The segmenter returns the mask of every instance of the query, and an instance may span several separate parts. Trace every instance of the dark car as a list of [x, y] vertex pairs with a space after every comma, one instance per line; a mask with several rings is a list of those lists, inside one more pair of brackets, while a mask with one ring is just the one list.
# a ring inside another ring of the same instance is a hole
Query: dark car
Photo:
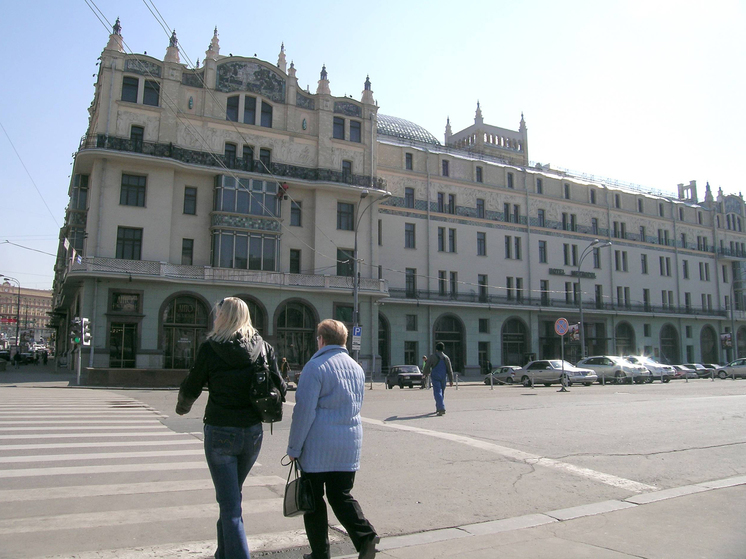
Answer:
[[420, 386], [422, 382], [423, 376], [418, 366], [416, 365], [402, 365], [398, 366], [392, 366], [386, 377], [386, 383], [388, 388], [392, 388], [397, 385], [401, 388], [405, 386], [412, 388], [416, 385]]
[[0, 359], [2, 359], [6, 361], [10, 361], [10, 351], [8, 350], [0, 350]]
[[711, 378], [716, 369], [703, 364], [697, 363], [686, 363], [683, 365], [696, 371], [698, 378]]

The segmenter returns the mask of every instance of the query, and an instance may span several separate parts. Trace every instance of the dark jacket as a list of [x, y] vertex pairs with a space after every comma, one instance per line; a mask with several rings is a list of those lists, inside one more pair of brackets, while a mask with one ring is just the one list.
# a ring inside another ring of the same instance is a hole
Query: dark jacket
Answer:
[[195, 362], [180, 387], [176, 409], [177, 414], [182, 415], [189, 412], [194, 402], [200, 395], [204, 386], [208, 387], [209, 394], [203, 423], [216, 426], [247, 427], [261, 422], [261, 418], [252, 407], [249, 396], [252, 366], [261, 352], [261, 348], [265, 347], [272, 381], [282, 395], [283, 402], [288, 389], [279, 372], [275, 352], [271, 345], [263, 341], [262, 337], [257, 333], [249, 339], [244, 338], [238, 333], [230, 340], [225, 342], [205, 341], [199, 348]]
[[442, 359], [445, 363], [445, 371], [449, 382], [453, 384], [453, 373], [450, 358], [444, 353], [436, 350], [434, 353], [429, 356], [423, 370], [423, 375], [431, 374], [433, 369], [437, 366]]

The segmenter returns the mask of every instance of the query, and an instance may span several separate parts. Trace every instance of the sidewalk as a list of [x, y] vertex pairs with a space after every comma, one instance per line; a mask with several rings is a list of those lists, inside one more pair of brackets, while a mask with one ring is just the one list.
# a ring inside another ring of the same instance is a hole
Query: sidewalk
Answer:
[[15, 369], [13, 363], [6, 363], [6, 367], [5, 371], [0, 371], [0, 385], [38, 386], [43, 387], [57, 387], [76, 386], [76, 372], [65, 369], [56, 369], [56, 360], [50, 359], [46, 365], [40, 363], [39, 365], [30, 364], [20, 365], [18, 369]]

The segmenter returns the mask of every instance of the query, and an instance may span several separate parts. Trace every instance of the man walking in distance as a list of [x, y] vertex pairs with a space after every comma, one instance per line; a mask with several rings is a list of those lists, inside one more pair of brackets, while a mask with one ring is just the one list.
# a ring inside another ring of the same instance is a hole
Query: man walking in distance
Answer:
[[359, 468], [363, 433], [360, 412], [365, 390], [365, 372], [350, 356], [345, 346], [348, 333], [344, 323], [327, 318], [317, 326], [317, 342], [318, 350], [304, 367], [298, 382], [287, 451], [288, 456], [293, 460], [298, 460], [303, 477], [310, 480], [316, 510], [304, 514], [304, 523], [312, 554], [304, 554], [304, 559], [330, 559], [327, 508], [323, 498], [324, 492], [335, 515], [347, 532], [359, 554], [359, 559], [373, 559], [376, 554], [375, 544], [379, 541], [376, 531], [363, 514], [361, 507], [351, 494], [356, 472]]
[[436, 407], [437, 415], [441, 416], [445, 414], [444, 393], [446, 386], [446, 377], [451, 387], [453, 384], [453, 373], [450, 358], [443, 352], [445, 345], [441, 342], [437, 342], [435, 346], [435, 352], [429, 356], [424, 368], [423, 374], [430, 375]]

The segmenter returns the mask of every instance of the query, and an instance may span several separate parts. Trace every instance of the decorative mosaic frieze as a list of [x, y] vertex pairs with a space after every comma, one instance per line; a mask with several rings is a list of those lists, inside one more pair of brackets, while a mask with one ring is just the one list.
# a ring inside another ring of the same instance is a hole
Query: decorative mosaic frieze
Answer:
[[296, 104], [298, 107], [310, 110], [315, 110], [315, 103], [313, 98], [303, 95], [299, 92], [296, 92]]
[[238, 215], [220, 213], [215, 215], [213, 213], [211, 227], [227, 227], [239, 229], [267, 231], [268, 232], [279, 233], [280, 229], [280, 221], [273, 218], [266, 218], [254, 216]]
[[278, 74], [255, 62], [230, 62], [217, 66], [217, 80], [216, 89], [223, 92], [246, 91], [258, 94], [278, 103], [285, 103], [286, 93], [286, 84], [284, 79]]
[[152, 77], [161, 77], [161, 66], [150, 61], [133, 58], [127, 58], [125, 61], [125, 71]]
[[353, 103], [344, 101], [336, 101], [334, 104], [334, 113], [343, 114], [347, 116], [356, 117], [362, 117], [362, 111], [361, 107]]
[[186, 86], [198, 88], [204, 88], [204, 72], [184, 72], [182, 75], [182, 84]]

